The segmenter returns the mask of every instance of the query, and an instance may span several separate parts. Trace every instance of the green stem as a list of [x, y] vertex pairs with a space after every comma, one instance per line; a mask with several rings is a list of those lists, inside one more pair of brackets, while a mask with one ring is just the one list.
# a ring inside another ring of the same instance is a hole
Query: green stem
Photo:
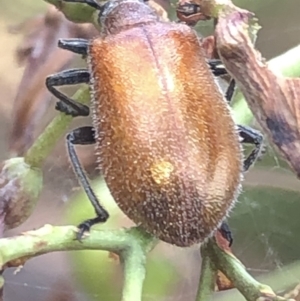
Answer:
[[145, 237], [149, 237], [150, 240], [146, 239], [146, 245], [143, 241], [145, 239], [141, 239], [139, 243], [130, 249], [126, 249], [123, 253], [124, 265], [124, 281], [122, 297], [122, 301], [138, 301], [142, 300], [142, 293], [143, 285], [146, 274], [146, 255], [155, 245], [157, 240], [152, 238], [148, 234], [144, 233]]
[[0, 241], [0, 248], [1, 264], [3, 265], [10, 261], [27, 256], [34, 256], [56, 251], [85, 250], [104, 250], [119, 253], [122, 251], [129, 249], [129, 253], [135, 251], [138, 246], [141, 242], [147, 246], [146, 251], [148, 251], [150, 243], [154, 240], [152, 237], [136, 235], [142, 231], [137, 228], [112, 230], [91, 230], [87, 236], [80, 242], [75, 239], [75, 235], [77, 228], [73, 226], [58, 226], [46, 225], [37, 230], [25, 232], [24, 234], [18, 236], [7, 238], [2, 238]]
[[[124, 261], [124, 282], [122, 294], [122, 301], [142, 301], [142, 293], [143, 285], [146, 274], [146, 256], [149, 251], [155, 246], [158, 241], [148, 234], [138, 229], [134, 234], [138, 240], [136, 244], [132, 244], [130, 249], [125, 249], [122, 254], [122, 257]], [[133, 233], [136, 229], [132, 228]]]
[[206, 246], [204, 243], [201, 247], [202, 263], [201, 268], [201, 272], [196, 301], [208, 301], [212, 299], [212, 296], [214, 292], [216, 277], [216, 270], [212, 261], [207, 252]]
[[136, 248], [136, 250], [132, 252], [124, 252], [124, 281], [122, 297], [122, 301], [138, 301], [142, 300], [142, 293], [143, 285], [146, 273], [146, 268], [145, 270], [146, 262], [146, 256], [141, 248]]
[[[46, 128], [43, 132], [36, 140], [34, 143], [26, 153], [24, 157], [25, 162], [32, 167], [40, 167], [44, 161], [53, 149], [58, 141], [61, 137], [70, 124], [73, 118], [72, 116], [69, 116], [63, 113], [59, 113]], [[90, 99], [88, 86], [80, 89], [76, 92], [72, 98], [77, 101], [84, 104], [88, 104]]]
[[268, 300], [284, 300], [286, 299], [276, 296], [276, 295], [269, 286], [262, 284], [256, 280], [247, 272], [245, 268], [242, 264], [235, 256], [220, 249], [215, 240], [211, 239], [207, 244], [207, 251], [217, 269], [221, 271], [231, 280], [234, 285], [243, 295], [248, 301], [261, 300], [267, 300], [262, 298], [268, 298]]
[[143, 284], [146, 272], [146, 255], [157, 244], [157, 239], [138, 228], [111, 230], [100, 230], [102, 231], [93, 230], [80, 242], [74, 239], [77, 228], [73, 226], [65, 226], [59, 227], [48, 225], [34, 231], [30, 231], [18, 236], [9, 238], [4, 238], [0, 240], [0, 258], [2, 267], [10, 261], [21, 258], [31, 257], [56, 251], [87, 250], [105, 250], [119, 254], [121, 260], [124, 264], [124, 272], [125, 276], [122, 301], [141, 301]]

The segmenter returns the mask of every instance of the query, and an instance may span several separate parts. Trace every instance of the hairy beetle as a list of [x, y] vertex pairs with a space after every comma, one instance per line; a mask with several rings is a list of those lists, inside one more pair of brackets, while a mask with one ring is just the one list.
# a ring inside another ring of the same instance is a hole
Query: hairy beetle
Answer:
[[[229, 107], [214, 79], [213, 73], [221, 74], [215, 62], [207, 63], [201, 45], [195, 31], [187, 25], [161, 21], [159, 17], [147, 3], [141, 0], [109, 0], [103, 6], [92, 0], [62, 0], [66, 2], [81, 2], [96, 8], [99, 12], [98, 20], [101, 30], [99, 36], [91, 40], [71, 39], [59, 41], [59, 47], [86, 56], [89, 69], [76, 69], [68, 70], [49, 76], [46, 80], [47, 87], [59, 100], [56, 107], [59, 111], [75, 116], [85, 116], [89, 114], [89, 107], [76, 102], [56, 89], [56, 86], [85, 83], [90, 85], [92, 98], [91, 107], [94, 127], [83, 127], [75, 130], [67, 135], [67, 146], [74, 169], [95, 209], [97, 217], [79, 224], [80, 232], [79, 237], [95, 223], [107, 221], [108, 214], [98, 201], [79, 162], [73, 145], [96, 143], [96, 151], [100, 170], [113, 197], [123, 212], [138, 225], [165, 242], [184, 247], [201, 242], [215, 231], [222, 223], [235, 202], [239, 192], [243, 171], [248, 169], [260, 152], [262, 144], [262, 136], [254, 130], [241, 126], [236, 126], [232, 118]], [[255, 148], [244, 162], [240, 142], [255, 144]]]

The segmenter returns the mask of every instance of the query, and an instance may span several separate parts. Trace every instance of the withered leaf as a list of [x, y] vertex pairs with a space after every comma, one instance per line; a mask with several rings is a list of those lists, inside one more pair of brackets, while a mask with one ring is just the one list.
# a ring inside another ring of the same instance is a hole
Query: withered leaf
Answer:
[[216, 27], [216, 43], [219, 54], [224, 64], [230, 75], [234, 77], [246, 100], [254, 116], [264, 131], [268, 138], [288, 162], [298, 177], [300, 176], [300, 78], [286, 78], [272, 71], [264, 61], [259, 52], [255, 50], [248, 34], [249, 22], [253, 22], [253, 14], [243, 10], [236, 9], [226, 16], [221, 16]]

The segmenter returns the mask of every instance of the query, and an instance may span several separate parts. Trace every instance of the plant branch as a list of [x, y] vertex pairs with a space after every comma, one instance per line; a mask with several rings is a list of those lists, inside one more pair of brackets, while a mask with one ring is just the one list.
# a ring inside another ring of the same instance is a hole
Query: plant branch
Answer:
[[268, 300], [272, 301], [287, 300], [276, 295], [269, 286], [262, 284], [254, 279], [246, 270], [240, 261], [232, 254], [223, 250], [219, 247], [214, 239], [210, 239], [205, 246], [206, 251], [209, 255], [216, 268], [223, 272], [231, 281], [234, 285], [243, 295], [248, 301], [261, 300]]
[[145, 278], [146, 272], [145, 268], [146, 264], [146, 255], [152, 248], [155, 244], [156, 239], [142, 232], [139, 232], [137, 228], [131, 228], [133, 229], [128, 231], [134, 232], [134, 235], [137, 239], [137, 244], [134, 248], [131, 242], [131, 249], [126, 248], [122, 253], [124, 262], [124, 281], [122, 297], [122, 301], [141, 300], [142, 296], [143, 283]]
[[201, 265], [201, 272], [196, 301], [210, 301], [214, 292], [216, 280], [216, 274], [217, 272], [213, 263], [207, 251], [207, 247], [206, 249], [204, 244], [201, 247], [202, 264]]
[[25, 258], [26, 260], [31, 257], [57, 251], [86, 250], [106, 250], [118, 254], [124, 264], [124, 278], [125, 276], [123, 295], [122, 301], [141, 301], [142, 292], [142, 288], [145, 276], [146, 255], [156, 244], [157, 240], [139, 228], [135, 228], [114, 230], [93, 230], [80, 242], [75, 239], [77, 228], [73, 226], [63, 226], [59, 227], [46, 225], [38, 230], [26, 232], [22, 235], [17, 236], [0, 240], [0, 261], [2, 268], [14, 265], [14, 262], [19, 263], [18, 259]]
[[[58, 140], [63, 134], [73, 120], [73, 117], [60, 112], [46, 128], [43, 132], [29, 149], [26, 153], [24, 157], [26, 163], [32, 167], [40, 167], [55, 146]], [[90, 100], [89, 89], [88, 87], [83, 87], [74, 94], [72, 98], [78, 102], [84, 104], [88, 104]]]

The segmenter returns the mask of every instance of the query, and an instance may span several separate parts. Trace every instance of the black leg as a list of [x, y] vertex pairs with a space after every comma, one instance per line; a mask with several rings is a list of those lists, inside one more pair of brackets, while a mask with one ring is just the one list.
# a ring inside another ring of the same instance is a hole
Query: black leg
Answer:
[[72, 38], [74, 39], [59, 39], [58, 42], [58, 47], [68, 50], [77, 54], [80, 54], [84, 56], [87, 56], [88, 52], [88, 40], [84, 39], [76, 38]]
[[100, 222], [104, 222], [108, 219], [109, 215], [108, 213], [101, 205], [90, 185], [89, 181], [81, 165], [76, 152], [74, 145], [83, 145], [94, 144], [95, 142], [94, 130], [93, 127], [88, 126], [76, 129], [67, 135], [67, 147], [70, 159], [75, 173], [78, 178], [80, 183], [84, 189], [90, 201], [94, 208], [95, 212], [97, 216], [95, 218], [87, 220], [83, 222], [78, 226], [79, 230], [77, 235], [77, 239], [80, 240], [85, 232], [90, 230], [93, 225]]
[[72, 85], [74, 84], [89, 83], [90, 77], [88, 70], [84, 69], [70, 69], [51, 75], [46, 78], [46, 85], [48, 89], [53, 95], [59, 99], [56, 105], [56, 109], [66, 114], [74, 117], [79, 116], [89, 116], [89, 107], [85, 105], [78, 103], [56, 89], [54, 86]]
[[101, 8], [100, 4], [96, 3], [98, 2], [94, 0], [61, 0], [64, 2], [77, 3], [81, 3], [86, 4], [96, 9], [101, 9]]
[[[254, 144], [255, 148], [245, 160], [244, 163], [244, 171], [247, 171], [251, 167], [262, 152], [264, 147], [263, 141], [263, 137], [261, 133], [255, 130], [250, 127], [238, 125], [239, 134], [241, 138], [241, 143], [245, 143]], [[208, 62], [210, 67], [212, 71], [215, 76], [221, 76], [227, 74], [227, 72], [225, 68], [220, 60], [213, 59]], [[225, 97], [228, 102], [230, 102], [232, 98], [235, 88], [235, 80], [232, 78], [225, 93]]]
[[[239, 125], [238, 127], [240, 138], [241, 136], [241, 143], [246, 143], [255, 145], [255, 148], [244, 161], [243, 165], [244, 172], [246, 172], [255, 162], [262, 152], [264, 147], [263, 141], [263, 137], [261, 133], [249, 127]], [[219, 229], [219, 230], [224, 238], [229, 242], [229, 246], [231, 246], [233, 242], [233, 238], [229, 227], [227, 223], [224, 221], [221, 225]]]
[[217, 59], [212, 59], [208, 61], [208, 63], [214, 76], [218, 77], [219, 76], [226, 75], [227, 73], [227, 71], [224, 66], [221, 60]]
[[226, 92], [225, 93], [225, 98], [229, 104], [231, 101], [235, 90], [236, 84], [234, 79], [231, 79], [229, 83], [229, 87], [228, 85]]
[[245, 172], [254, 164], [256, 160], [261, 154], [264, 148], [263, 139], [263, 135], [259, 132], [247, 126], [238, 125], [239, 134], [241, 139], [240, 143], [252, 144], [256, 147], [255, 148], [244, 161], [244, 172]]
[[[216, 77], [221, 76], [228, 74], [227, 71], [221, 61], [222, 60], [215, 59], [211, 59], [213, 60], [209, 60], [208, 63], [210, 67], [212, 72]], [[231, 79], [228, 87], [225, 93], [225, 98], [229, 104], [231, 102], [235, 89], [236, 84], [234, 79]]]
[[[263, 143], [263, 137], [261, 133], [249, 127], [239, 125], [238, 128], [241, 139], [241, 143], [245, 143], [254, 144], [255, 148], [244, 161], [243, 167], [245, 173], [255, 162], [262, 152], [264, 146]], [[225, 68], [220, 60], [210, 60], [208, 63], [215, 77], [221, 76], [228, 74]], [[233, 239], [232, 234], [228, 225], [224, 220], [219, 229], [222, 235], [228, 242], [230, 247], [233, 243]], [[234, 79], [231, 79], [228, 87], [225, 93], [225, 98], [229, 104], [234, 94], [236, 84]]]
[[228, 241], [229, 245], [229, 247], [232, 245], [233, 241], [233, 239], [231, 231], [227, 223], [224, 221], [221, 225], [219, 229], [219, 230], [224, 238]]

